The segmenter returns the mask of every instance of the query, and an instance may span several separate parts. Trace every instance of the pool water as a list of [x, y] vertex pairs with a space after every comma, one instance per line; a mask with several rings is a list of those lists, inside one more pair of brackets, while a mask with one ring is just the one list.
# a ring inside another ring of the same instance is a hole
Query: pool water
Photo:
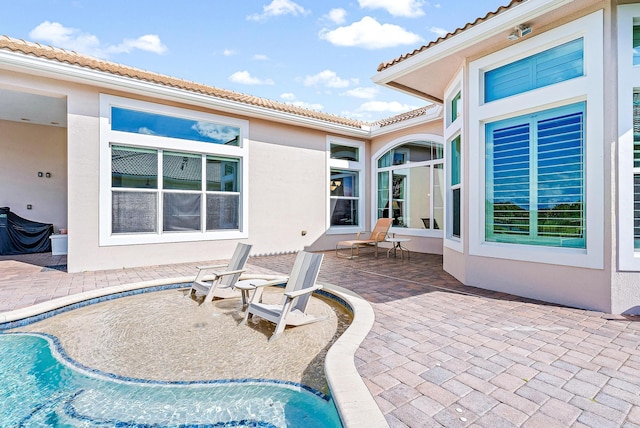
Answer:
[[274, 382], [255, 380], [230, 381], [146, 382], [127, 379], [74, 366], [72, 361], [65, 361], [54, 337], [38, 334], [6, 333], [0, 335], [0, 426], [20, 426], [91, 427], [99, 426], [136, 427], [222, 427], [226, 426], [277, 427], [342, 427], [334, 403], [323, 394], [290, 382]]

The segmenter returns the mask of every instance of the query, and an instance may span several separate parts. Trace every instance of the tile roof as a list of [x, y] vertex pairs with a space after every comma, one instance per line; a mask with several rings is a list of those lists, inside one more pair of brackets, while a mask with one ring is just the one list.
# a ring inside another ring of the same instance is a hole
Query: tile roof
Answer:
[[259, 107], [313, 119], [355, 128], [359, 128], [369, 124], [365, 122], [336, 115], [299, 107], [289, 104], [227, 90], [155, 73], [95, 58], [64, 49], [56, 48], [5, 36], [0, 36], [0, 50], [7, 50], [85, 68], [179, 89], [202, 94], [247, 105]]
[[383, 119], [373, 123], [373, 126], [377, 126], [380, 128], [398, 123], [421, 116], [425, 115], [431, 110], [438, 108], [439, 106], [435, 104], [432, 104], [427, 106], [421, 107], [389, 118]]
[[403, 55], [390, 61], [381, 63], [378, 67], [377, 71], [380, 72], [434, 46], [444, 41], [453, 37], [458, 34], [492, 18], [515, 6], [529, 0], [511, 0], [509, 4], [505, 6], [501, 6], [495, 11], [489, 12], [483, 17], [478, 17], [475, 21], [468, 23], [445, 35], [409, 53]]

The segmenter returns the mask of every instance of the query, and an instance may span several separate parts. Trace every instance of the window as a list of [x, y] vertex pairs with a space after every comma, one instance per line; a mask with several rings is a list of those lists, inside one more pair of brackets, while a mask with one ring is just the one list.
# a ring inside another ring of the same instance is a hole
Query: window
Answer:
[[486, 126], [487, 137], [486, 162], [486, 240], [490, 242], [502, 242], [576, 248], [586, 248], [584, 155], [585, 102], [563, 107], [491, 123]]
[[584, 58], [583, 39], [580, 38], [497, 68], [484, 73], [484, 101], [489, 102], [564, 81], [584, 75]]
[[359, 176], [357, 171], [331, 169], [330, 185], [331, 199], [331, 226], [358, 226], [359, 222], [359, 212], [358, 208], [359, 204]]
[[112, 107], [111, 117], [112, 123], [112, 130], [188, 140], [227, 145], [239, 146], [240, 127], [225, 125], [206, 121], [183, 118], [117, 107]]
[[632, 44], [633, 50], [633, 65], [640, 65], [640, 26], [634, 23], [633, 28]]
[[636, 251], [640, 249], [640, 92], [634, 92], [633, 97], [633, 196], [633, 226], [634, 248]]
[[459, 90], [458, 92], [451, 101], [450, 109], [451, 113], [450, 123], [451, 123], [455, 122], [458, 117], [460, 116], [461, 112], [461, 93]]
[[[186, 153], [119, 146], [112, 146], [112, 234], [212, 231], [224, 229], [239, 229], [239, 213], [238, 170], [239, 160], [231, 158], [216, 158], [199, 154]], [[162, 174], [158, 174], [160, 159]], [[162, 227], [158, 227], [158, 218]], [[203, 159], [205, 167], [203, 176]], [[203, 189], [203, 181], [207, 185]]]
[[362, 195], [364, 190], [364, 184], [360, 178], [365, 164], [360, 160], [364, 155], [364, 143], [332, 137], [328, 137], [329, 191], [329, 225], [330, 233], [348, 233], [363, 229], [364, 224]]
[[[605, 19], [601, 9], [592, 13], [480, 58], [469, 63], [469, 88], [464, 93], [469, 104], [463, 137], [464, 173], [463, 215], [468, 213], [468, 218], [463, 218], [462, 237], [468, 244], [469, 255], [552, 265], [602, 269], [604, 265], [605, 221], [607, 186], [602, 143], [605, 139], [604, 110], [605, 79], [602, 65], [606, 50], [602, 36]], [[582, 75], [529, 92], [517, 94], [495, 102], [485, 102], [485, 74], [513, 62], [558, 48], [579, 39], [583, 48]], [[565, 133], [561, 132], [560, 120], [568, 121], [566, 129], [577, 128]], [[626, 97], [629, 113], [631, 109], [631, 91], [627, 91]], [[628, 25], [629, 40], [627, 52], [631, 51], [631, 25]], [[476, 136], [477, 140], [466, 142], [464, 135]], [[515, 168], [518, 156], [524, 170]], [[631, 57], [627, 54], [627, 67], [631, 69]], [[631, 206], [633, 200], [631, 188], [628, 199]], [[507, 144], [512, 144], [512, 151], [508, 152]], [[632, 222], [632, 209], [628, 212]], [[626, 158], [631, 162], [632, 153]]]
[[442, 144], [429, 141], [415, 141], [399, 145], [386, 152], [377, 159], [377, 218], [393, 218], [393, 227], [436, 230], [442, 228], [444, 224], [444, 200], [443, 196], [444, 188], [443, 149]]
[[461, 234], [460, 230], [461, 226], [461, 148], [461, 137], [459, 135], [450, 142], [450, 162], [449, 166], [451, 189], [450, 187], [451, 210], [451, 222], [452, 220], [451, 236], [458, 238], [460, 238]]
[[100, 214], [100, 245], [126, 245], [130, 244], [243, 238], [247, 236], [247, 196], [243, 189], [247, 174], [246, 169], [248, 154], [243, 142], [248, 130], [247, 121], [101, 94], [101, 157]]

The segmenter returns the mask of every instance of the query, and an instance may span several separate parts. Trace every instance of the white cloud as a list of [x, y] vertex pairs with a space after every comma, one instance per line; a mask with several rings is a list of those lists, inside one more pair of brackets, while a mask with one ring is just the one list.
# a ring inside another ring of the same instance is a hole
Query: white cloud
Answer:
[[251, 58], [254, 60], [261, 61], [265, 61], [269, 60], [269, 57], [267, 55], [261, 54], [256, 54]]
[[47, 43], [62, 48], [97, 57], [106, 58], [112, 54], [125, 53], [129, 53], [134, 50], [141, 50], [159, 54], [166, 53], [168, 49], [161, 41], [158, 35], [149, 34], [141, 36], [135, 39], [124, 39], [122, 43], [115, 45], [102, 46], [97, 36], [88, 33], [84, 33], [77, 29], [66, 27], [57, 22], [44, 21], [32, 30], [28, 35], [31, 39]]
[[236, 54], [236, 52], [234, 50], [230, 49], [226, 49], [223, 51], [223, 55], [226, 56], [232, 56]]
[[367, 49], [378, 49], [392, 47], [409, 44], [418, 44], [423, 39], [418, 35], [410, 32], [399, 26], [391, 24], [381, 24], [371, 17], [367, 16], [360, 21], [344, 27], [339, 27], [331, 31], [324, 29], [319, 33], [319, 37], [326, 40], [335, 45], [349, 47], [361, 47]]
[[425, 2], [421, 0], [358, 0], [359, 4], [361, 8], [378, 9], [384, 9], [393, 16], [400, 17], [408, 17], [410, 18], [423, 16], [425, 14], [422, 8]]
[[448, 31], [442, 28], [436, 27], [431, 27], [430, 26], [429, 31], [435, 34], [439, 37], [444, 37], [447, 33], [448, 35]]
[[192, 126], [192, 129], [199, 133], [199, 134], [220, 142], [226, 142], [230, 141], [234, 139], [238, 136], [237, 128], [236, 127], [220, 125], [207, 122], [198, 122]]
[[344, 88], [349, 87], [351, 83], [358, 83], [357, 79], [353, 79], [349, 80], [341, 78], [333, 71], [329, 70], [325, 70], [312, 76], [308, 75], [303, 79], [304, 86], [323, 86], [331, 88]]
[[381, 101], [372, 101], [362, 104], [358, 109], [359, 111], [370, 112], [387, 112], [393, 114], [397, 114], [413, 110], [419, 107], [415, 106], [403, 104], [396, 101], [389, 102]]
[[246, 71], [240, 71], [236, 72], [229, 76], [229, 80], [235, 83], [243, 84], [248, 85], [273, 85], [276, 83], [271, 79], [262, 79], [251, 76], [249, 72], [245, 70]]
[[345, 92], [343, 95], [351, 96], [356, 98], [369, 99], [373, 99], [379, 93], [379, 89], [375, 87], [359, 87], [357, 88], [351, 89]]
[[263, 6], [263, 14], [255, 14], [247, 16], [247, 20], [261, 21], [270, 17], [290, 14], [295, 16], [302, 15], [306, 15], [310, 12], [291, 0], [273, 0], [269, 5]]
[[323, 110], [324, 108], [323, 104], [314, 103], [310, 103], [298, 100], [294, 93], [284, 93], [279, 96], [286, 102], [286, 103], [292, 105], [303, 108], [314, 110]]
[[346, 22], [347, 11], [341, 8], [336, 8], [331, 10], [330, 11], [326, 16], [327, 19], [333, 23], [338, 25], [342, 24]]
[[151, 34], [140, 37], [136, 39], [125, 39], [121, 44], [107, 47], [107, 52], [112, 53], [130, 53], [132, 50], [137, 49], [158, 54], [162, 54], [166, 52], [167, 48], [160, 40], [159, 36]]

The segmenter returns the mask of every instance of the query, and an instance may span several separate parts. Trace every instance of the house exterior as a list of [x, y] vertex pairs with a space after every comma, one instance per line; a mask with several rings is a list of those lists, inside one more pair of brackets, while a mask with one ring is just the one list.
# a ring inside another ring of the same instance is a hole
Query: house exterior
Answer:
[[374, 81], [434, 104], [409, 113], [371, 124], [201, 85], [7, 37], [0, 38], [0, 152], [0, 206], [8, 206], [21, 216], [68, 229], [68, 268], [69, 272], [227, 258], [237, 242], [252, 242], [254, 254], [333, 249], [336, 243], [372, 226], [379, 217], [394, 217], [391, 233], [410, 238], [410, 250], [443, 255], [444, 269], [464, 284], [572, 306], [617, 314], [640, 314], [640, 146], [640, 4], [608, 0], [516, 0], [421, 48], [380, 65]]
[[617, 1], [514, 0], [508, 5], [413, 52], [381, 65], [374, 81], [442, 104], [446, 167], [446, 215], [443, 258], [444, 268], [464, 284], [609, 313], [640, 313], [640, 183], [638, 165], [640, 63], [637, 48], [640, 37], [640, 4]]
[[[393, 202], [404, 206], [395, 213], [404, 221], [396, 226], [398, 234], [410, 232], [408, 212], [413, 216], [411, 227], [418, 233], [411, 249], [417, 251], [442, 252], [442, 231], [421, 220], [443, 215], [443, 199], [429, 190], [431, 175], [442, 176], [441, 106], [430, 106], [374, 124], [370, 124], [160, 75], [58, 49], [1, 36], [0, 45], [0, 205], [27, 219], [53, 224], [55, 230], [68, 229], [67, 271], [73, 272], [229, 258], [237, 242], [251, 242], [253, 255], [333, 249], [336, 243], [371, 227], [376, 210], [370, 203], [378, 196], [371, 186], [371, 155], [378, 152], [388, 160], [395, 146], [403, 146], [404, 162], [421, 157], [421, 180], [414, 179]], [[387, 165], [387, 182], [398, 165]]]

